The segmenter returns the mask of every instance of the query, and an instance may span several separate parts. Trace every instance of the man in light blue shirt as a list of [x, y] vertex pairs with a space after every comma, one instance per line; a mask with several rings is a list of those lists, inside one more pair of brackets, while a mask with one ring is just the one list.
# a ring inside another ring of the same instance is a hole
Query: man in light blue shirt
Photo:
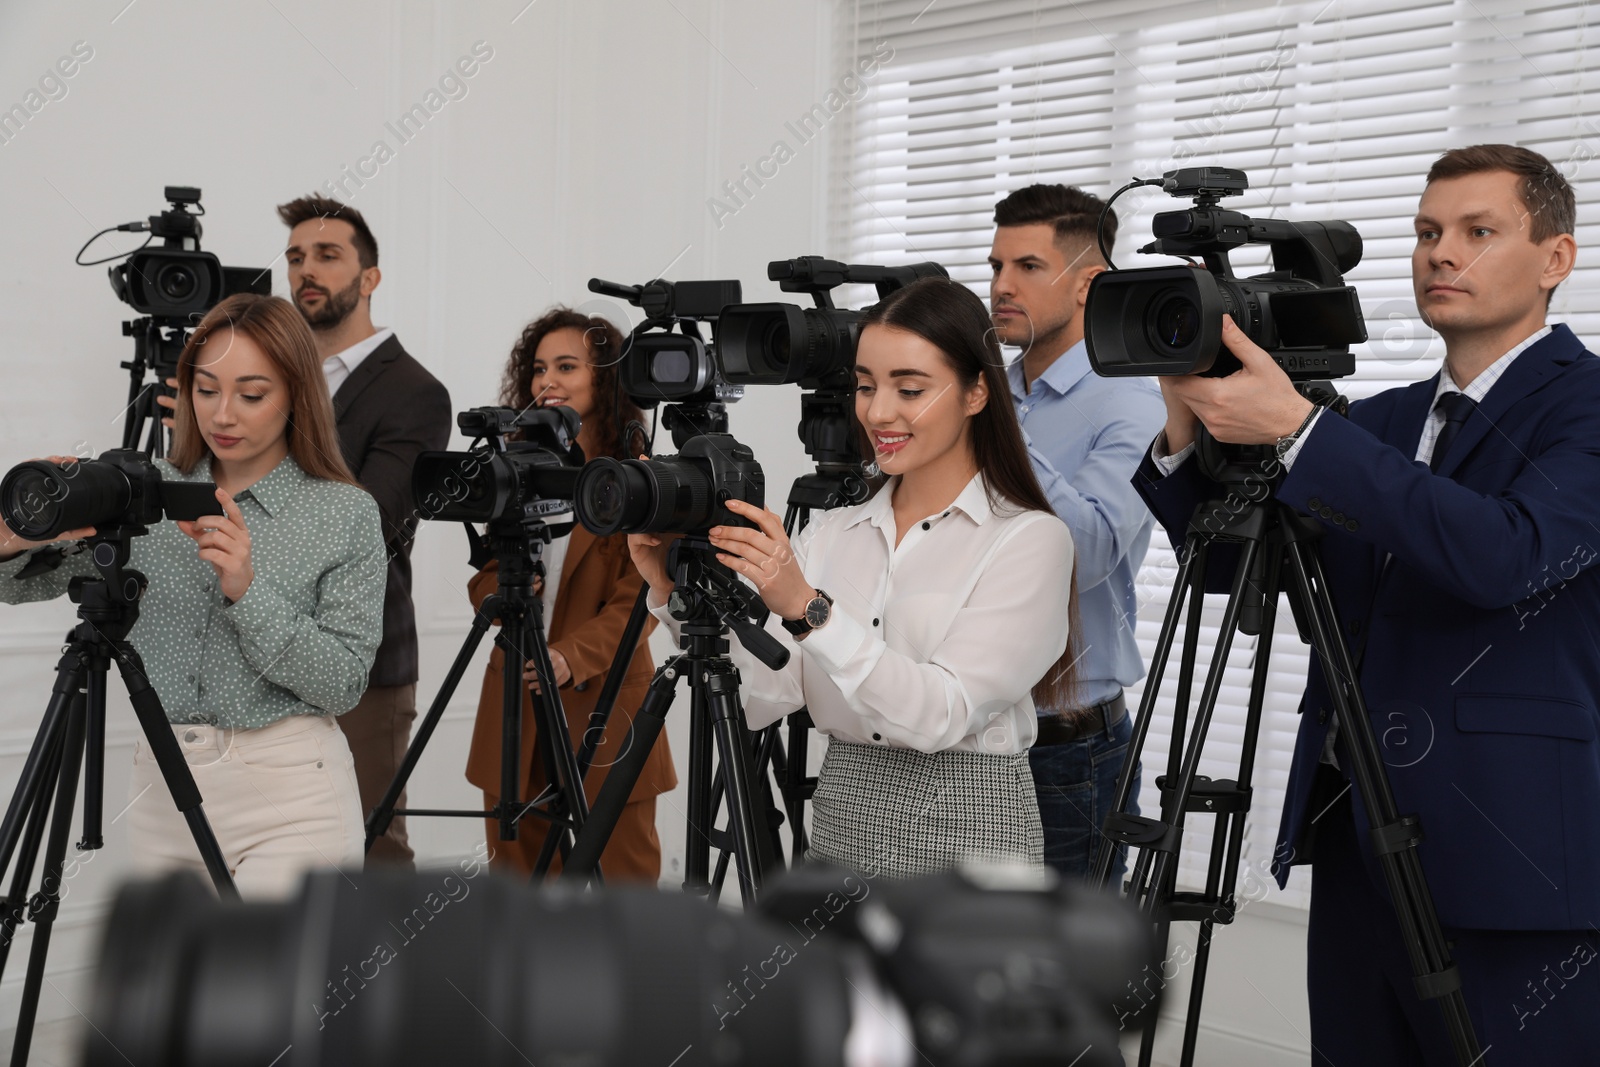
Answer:
[[[1143, 677], [1144, 667], [1134, 636], [1138, 608], [1134, 582], [1148, 547], [1153, 519], [1130, 482], [1149, 444], [1166, 420], [1160, 390], [1147, 378], [1102, 378], [1091, 371], [1084, 344], [1084, 307], [1091, 278], [1107, 267], [1097, 250], [1096, 231], [1103, 202], [1095, 196], [1063, 185], [1033, 185], [1010, 194], [995, 206], [996, 233], [991, 251], [991, 311], [999, 341], [1023, 350], [1007, 371], [1036, 474], [1057, 515], [1069, 526], [1075, 543], [1080, 629], [1077, 637], [1079, 692], [1074, 706], [1039, 708], [1039, 738], [1029, 753], [1045, 835], [1045, 861], [1064, 875], [1086, 878], [1100, 841], [1100, 829], [1111, 808], [1132, 729], [1122, 689]], [[1115, 241], [1115, 212], [1106, 218], [1107, 245]]]

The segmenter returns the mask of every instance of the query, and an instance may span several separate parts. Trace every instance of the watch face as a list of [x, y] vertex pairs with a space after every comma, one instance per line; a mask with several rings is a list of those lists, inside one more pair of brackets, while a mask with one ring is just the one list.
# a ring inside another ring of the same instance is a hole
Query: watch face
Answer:
[[831, 605], [827, 600], [821, 597], [816, 597], [807, 604], [805, 615], [805, 619], [812, 628], [818, 628], [825, 624], [829, 618]]

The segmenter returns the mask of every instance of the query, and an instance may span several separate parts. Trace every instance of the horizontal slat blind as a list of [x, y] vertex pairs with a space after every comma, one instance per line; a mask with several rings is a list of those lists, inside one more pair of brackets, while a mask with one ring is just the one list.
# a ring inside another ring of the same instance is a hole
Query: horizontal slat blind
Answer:
[[[1365, 237], [1365, 256], [1348, 280], [1358, 287], [1371, 339], [1357, 350], [1358, 373], [1340, 384], [1354, 398], [1435, 373], [1443, 347], [1418, 318], [1410, 287], [1411, 218], [1430, 162], [1448, 147], [1483, 142], [1519, 143], [1550, 156], [1574, 183], [1580, 206], [1578, 269], [1556, 294], [1552, 315], [1586, 338], [1600, 333], [1600, 267], [1586, 249], [1600, 241], [1600, 217], [1592, 209], [1600, 189], [1600, 124], [1594, 109], [1600, 66], [1586, 61], [1586, 48], [1600, 43], [1586, 3], [1560, 2], [1528, 6], [1501, 0], [1311, 0], [1306, 3], [1203, 5], [1157, 0], [1023, 3], [1010, 0], [861, 0], [840, 5], [841, 62], [886, 42], [896, 51], [845, 127], [833, 184], [833, 247], [854, 262], [937, 261], [986, 297], [993, 204], [1008, 192], [1035, 181], [1064, 182], [1104, 195], [1134, 176], [1149, 177], [1179, 166], [1222, 165], [1247, 170], [1252, 188], [1226, 205], [1255, 215], [1351, 221]], [[1273, 653], [1270, 697], [1264, 714], [1247, 863], [1270, 862], [1308, 659], [1285, 608]], [[1253, 646], [1242, 637], [1230, 666], [1203, 773], [1232, 777], [1238, 754]], [[1183, 205], [1157, 191], [1139, 189], [1120, 199], [1119, 266], [1150, 266], [1172, 261], [1138, 254], [1155, 212]], [[1149, 658], [1176, 568], [1159, 533], [1140, 579], [1140, 642]], [[1258, 247], [1234, 255], [1237, 274], [1266, 269], [1267, 250]], [[1212, 597], [1201, 647], [1214, 648], [1222, 602]], [[1152, 727], [1149, 753], [1160, 754], [1171, 715], [1166, 705]], [[1205, 855], [1189, 850], [1181, 869], [1192, 885], [1204, 869]], [[1145, 808], [1153, 811], [1155, 766], [1146, 764]], [[1298, 881], [1278, 900], [1304, 902]]]

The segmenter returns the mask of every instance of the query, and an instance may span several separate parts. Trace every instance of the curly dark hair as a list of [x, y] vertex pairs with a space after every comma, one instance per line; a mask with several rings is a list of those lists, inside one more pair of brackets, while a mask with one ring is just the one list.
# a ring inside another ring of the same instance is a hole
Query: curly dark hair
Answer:
[[[534, 358], [540, 342], [555, 330], [574, 329], [581, 331], [588, 347], [594, 409], [588, 420], [601, 453], [620, 459], [636, 458], [647, 449], [643, 411], [620, 389], [618, 365], [623, 353], [624, 338], [619, 329], [602, 316], [590, 316], [558, 304], [525, 327], [512, 350], [502, 380], [500, 404], [520, 409], [530, 405]], [[623, 441], [623, 428], [630, 428], [629, 441]]]

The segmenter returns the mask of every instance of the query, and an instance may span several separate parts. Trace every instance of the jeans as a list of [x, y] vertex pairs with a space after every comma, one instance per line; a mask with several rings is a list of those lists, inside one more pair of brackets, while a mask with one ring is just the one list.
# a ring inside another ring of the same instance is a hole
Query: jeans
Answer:
[[[1132, 715], [1127, 715], [1108, 732], [1103, 729], [1066, 744], [1033, 747], [1029, 754], [1044, 833], [1044, 862], [1065, 877], [1087, 880], [1102, 838], [1101, 827], [1113, 809], [1117, 780], [1123, 767], [1132, 730]], [[1126, 869], [1126, 848], [1115, 858], [1110, 886], [1118, 885]], [[1138, 814], [1139, 774], [1136, 770], [1128, 813]]]

